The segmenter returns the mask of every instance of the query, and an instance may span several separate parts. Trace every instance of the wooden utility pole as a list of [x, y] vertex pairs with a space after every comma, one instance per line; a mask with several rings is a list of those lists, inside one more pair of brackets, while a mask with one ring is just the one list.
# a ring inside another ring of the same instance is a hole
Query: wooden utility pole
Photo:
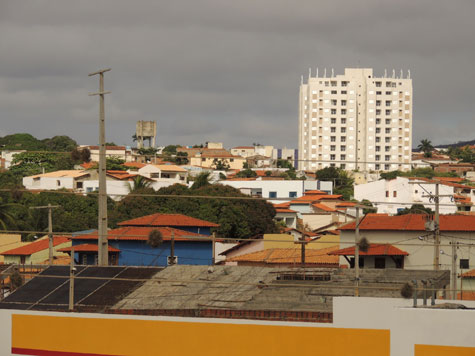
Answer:
[[216, 235], [214, 231], [212, 234], [212, 265], [215, 265], [216, 261], [216, 246], [215, 248], [216, 240]]
[[174, 246], [175, 239], [174, 238], [174, 232], [172, 229], [171, 235], [170, 252], [170, 260], [168, 264], [170, 265], [174, 265], [175, 263]]
[[110, 91], [104, 91], [104, 73], [112, 70], [109, 68], [88, 74], [90, 76], [99, 75], [99, 92], [88, 94], [91, 96], [99, 95], [100, 99], [99, 118], [99, 186], [98, 209], [98, 231], [99, 235], [98, 248], [98, 264], [101, 266], [108, 266], [108, 250], [107, 221], [107, 200], [106, 177], [106, 158], [105, 135], [105, 120], [104, 99], [104, 95], [110, 93]]
[[58, 205], [53, 206], [49, 203], [47, 206], [43, 206], [31, 207], [28, 209], [48, 209], [48, 228], [49, 248], [49, 265], [53, 265], [54, 254], [53, 250], [54, 246], [53, 238], [53, 234], [52, 213], [52, 209], [61, 207]]
[[356, 207], [356, 211], [355, 232], [355, 258], [354, 262], [355, 274], [355, 297], [359, 297], [359, 282], [360, 278], [359, 263], [359, 242], [360, 238], [359, 229], [359, 207]]
[[72, 246], [71, 251], [70, 273], [69, 295], [69, 309], [71, 312], [74, 308], [74, 276], [75, 272], [74, 261], [74, 246]]
[[435, 206], [435, 218], [434, 241], [435, 241], [434, 248], [434, 270], [439, 270], [440, 266], [440, 242], [439, 209], [439, 183], [435, 183], [435, 194], [434, 198]]

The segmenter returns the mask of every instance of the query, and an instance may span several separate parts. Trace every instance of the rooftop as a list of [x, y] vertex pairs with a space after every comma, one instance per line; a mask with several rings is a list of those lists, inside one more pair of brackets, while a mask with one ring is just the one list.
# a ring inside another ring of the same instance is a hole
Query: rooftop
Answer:
[[[392, 245], [388, 244], [370, 244], [370, 245], [367, 251], [359, 251], [360, 256], [405, 256], [410, 255], [406, 252]], [[330, 255], [341, 256], [355, 256], [355, 246], [337, 250], [329, 252]]]
[[55, 178], [67, 177], [76, 178], [86, 175], [90, 174], [90, 173], [84, 170], [60, 170], [58, 171], [57, 171], [30, 176], [30, 178], [44, 178], [48, 177]]
[[[0, 253], [0, 255], [19, 255], [28, 256], [41, 251], [49, 248], [49, 238], [43, 238], [42, 239], [25, 245], [20, 247], [16, 248]], [[70, 238], [63, 236], [53, 236], [53, 246], [58, 246], [58, 245], [66, 243], [70, 241]]]
[[[98, 245], [96, 244], [80, 244], [82, 245], [78, 245], [74, 246], [74, 252], [98, 252]], [[69, 247], [63, 248], [58, 250], [58, 251], [63, 252], [71, 252], [71, 251], [73, 247], [71, 246]], [[108, 246], [108, 251], [111, 252], [120, 252], [120, 250], [111, 246]]]
[[[425, 223], [427, 220], [428, 215], [416, 214], [411, 214], [396, 216], [390, 216], [386, 214], [375, 214], [371, 213], [364, 216], [359, 225], [360, 230], [375, 230], [398, 231], [425, 231]], [[475, 231], [475, 216], [465, 215], [440, 215], [440, 231], [467, 231], [471, 232]], [[355, 222], [350, 223], [340, 227], [340, 230], [355, 230]]]
[[133, 219], [125, 221], [118, 223], [119, 226], [178, 226], [201, 227], [218, 227], [219, 225], [211, 222], [195, 218], [180, 214], [162, 214], [158, 213]]

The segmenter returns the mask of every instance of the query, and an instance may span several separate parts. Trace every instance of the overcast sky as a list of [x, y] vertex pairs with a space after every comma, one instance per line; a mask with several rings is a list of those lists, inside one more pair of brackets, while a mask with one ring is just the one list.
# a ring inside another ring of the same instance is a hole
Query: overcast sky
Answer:
[[98, 97], [88, 97], [88, 92], [97, 91], [98, 78], [88, 78], [87, 73], [111, 66], [112, 71], [106, 74], [106, 89], [113, 92], [106, 97], [107, 141], [131, 145], [136, 120], [155, 120], [158, 124], [158, 144], [194, 144], [221, 140], [228, 147], [258, 143], [280, 147], [297, 147], [298, 107], [298, 91], [301, 75], [307, 75], [309, 67], [334, 68], [337, 75], [347, 67], [373, 67], [376, 75], [383, 75], [384, 69], [411, 70], [414, 89], [414, 144], [427, 137], [436, 145], [475, 138], [475, 21], [475, 0], [390, 0], [306, 1], [252, 0], [164, 1], [80, 0], [36, 1], [0, 0], [0, 136], [26, 131], [40, 138], [66, 134], [83, 144], [97, 144], [98, 118]]

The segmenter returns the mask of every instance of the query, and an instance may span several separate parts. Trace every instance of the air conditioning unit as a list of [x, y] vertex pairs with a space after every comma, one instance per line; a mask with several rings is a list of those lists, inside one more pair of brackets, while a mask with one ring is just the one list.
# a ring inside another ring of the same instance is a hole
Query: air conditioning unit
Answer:
[[178, 264], [178, 256], [167, 256], [167, 264], [168, 266]]

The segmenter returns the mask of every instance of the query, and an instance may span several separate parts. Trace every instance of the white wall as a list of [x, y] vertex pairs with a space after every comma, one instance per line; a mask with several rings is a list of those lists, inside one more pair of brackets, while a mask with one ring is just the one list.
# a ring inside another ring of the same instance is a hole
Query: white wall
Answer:
[[69, 189], [75, 189], [74, 182], [74, 177], [41, 177], [37, 180], [31, 177], [23, 177], [23, 184], [26, 189], [40, 189], [51, 190], [64, 189], [62, 188]]

